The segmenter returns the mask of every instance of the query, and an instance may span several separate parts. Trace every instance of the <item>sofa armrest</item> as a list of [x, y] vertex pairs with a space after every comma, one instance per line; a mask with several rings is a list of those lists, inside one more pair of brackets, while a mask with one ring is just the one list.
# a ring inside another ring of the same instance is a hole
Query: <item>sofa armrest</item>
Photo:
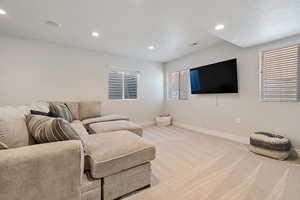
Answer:
[[64, 200], [69, 199], [76, 200], [80, 200], [80, 187], [83, 170], [83, 159], [82, 146], [80, 141], [73, 140], [69, 141], [65, 141], [44, 144], [40, 144], [5, 150], [0, 150], [0, 199], [11, 200], [15, 200], [19, 199], [26, 200]]

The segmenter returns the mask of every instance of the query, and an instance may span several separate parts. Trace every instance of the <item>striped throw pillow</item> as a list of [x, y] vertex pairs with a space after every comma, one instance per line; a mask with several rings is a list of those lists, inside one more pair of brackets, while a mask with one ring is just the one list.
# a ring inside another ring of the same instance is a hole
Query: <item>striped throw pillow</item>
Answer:
[[70, 123], [65, 120], [61, 118], [53, 118], [45, 116], [37, 115], [27, 115], [26, 117], [26, 121], [28, 129], [30, 133], [37, 143], [46, 143], [59, 141], [70, 140], [80, 140], [80, 138], [76, 131], [71, 127]]
[[73, 120], [72, 114], [68, 107], [66, 107], [68, 106], [62, 103], [49, 103], [49, 106], [50, 112], [68, 121], [68, 122], [72, 122]]

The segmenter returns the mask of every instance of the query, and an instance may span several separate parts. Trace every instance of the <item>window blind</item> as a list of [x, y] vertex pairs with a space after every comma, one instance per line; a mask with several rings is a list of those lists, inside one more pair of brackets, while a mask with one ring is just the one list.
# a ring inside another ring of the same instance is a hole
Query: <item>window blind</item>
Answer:
[[124, 75], [124, 90], [125, 99], [137, 99], [137, 83], [138, 79], [137, 74], [133, 72], [131, 73], [125, 72]]
[[179, 99], [182, 100], [187, 100], [188, 98], [188, 71], [186, 70], [184, 70], [179, 72]]
[[275, 101], [282, 102], [295, 101], [299, 101], [300, 97], [300, 83], [299, 60], [299, 44], [286, 47], [262, 52], [261, 82], [261, 100], [266, 101]]
[[169, 73], [168, 79], [168, 83], [169, 99], [173, 100], [177, 100], [178, 99], [179, 91], [179, 72], [171, 72], [173, 73]]
[[124, 100], [129, 99], [127, 100], [137, 99], [138, 78], [139, 72], [135, 71], [132, 71], [119, 68], [112, 68], [109, 73], [109, 88], [108, 86], [109, 92], [108, 90], [109, 95], [109, 99], [116, 100]]
[[110, 71], [109, 74], [109, 99], [122, 99], [123, 97], [123, 76], [121, 72], [115, 71]]
[[187, 100], [188, 98], [188, 91], [189, 93], [188, 86], [189, 88], [188, 81], [188, 76], [189, 74], [187, 70], [181, 70], [183, 71], [172, 72], [168, 74], [168, 96], [170, 100]]

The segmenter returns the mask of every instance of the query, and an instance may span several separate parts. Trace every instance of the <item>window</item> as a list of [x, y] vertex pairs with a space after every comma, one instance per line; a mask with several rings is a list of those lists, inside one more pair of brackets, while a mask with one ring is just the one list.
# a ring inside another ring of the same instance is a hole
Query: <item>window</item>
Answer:
[[299, 54], [299, 45], [293, 45], [287, 47], [271, 50], [266, 51], [262, 52], [261, 62], [260, 81], [260, 97], [262, 101], [290, 102], [291, 101], [299, 101], [300, 93], [300, 89]]
[[114, 100], [136, 100], [137, 98], [137, 92], [138, 82], [139, 72], [135, 71], [126, 70], [118, 68], [112, 68], [109, 73], [109, 99]]
[[189, 93], [188, 86], [188, 71], [186, 70], [181, 70], [183, 71], [172, 72], [168, 74], [168, 93], [169, 99], [174, 100], [187, 100], [188, 98], [188, 91]]

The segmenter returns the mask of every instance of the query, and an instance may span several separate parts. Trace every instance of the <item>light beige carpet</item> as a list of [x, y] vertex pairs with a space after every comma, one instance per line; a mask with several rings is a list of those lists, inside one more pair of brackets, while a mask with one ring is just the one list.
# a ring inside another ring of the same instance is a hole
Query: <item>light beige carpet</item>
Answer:
[[249, 152], [246, 145], [232, 142], [227, 140], [174, 127], [167, 127], [163, 128], [153, 127], [145, 128], [145, 138], [152, 141], [156, 145], [157, 151], [157, 159], [152, 163], [153, 174], [152, 187], [129, 196], [126, 200], [300, 200], [300, 167], [297, 160], [292, 162], [284, 161], [278, 161], [263, 157]]

